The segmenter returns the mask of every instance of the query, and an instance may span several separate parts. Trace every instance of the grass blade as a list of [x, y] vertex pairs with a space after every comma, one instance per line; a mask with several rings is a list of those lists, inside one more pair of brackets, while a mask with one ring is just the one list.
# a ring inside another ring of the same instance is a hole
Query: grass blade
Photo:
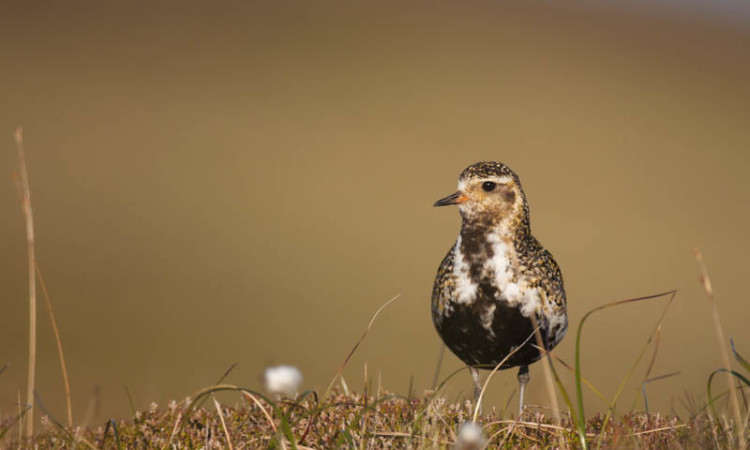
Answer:
[[34, 395], [35, 401], [41, 411], [58, 429], [62, 431], [65, 436], [74, 444], [72, 448], [77, 448], [79, 444], [83, 444], [90, 449], [95, 450], [95, 446], [82, 437], [77, 438], [50, 413], [46, 408], [40, 397], [35, 390]]
[[290, 425], [285, 414], [280, 414], [280, 418], [281, 434], [280, 438], [282, 443], [282, 447], [286, 447], [283, 442], [284, 437], [290, 444], [292, 449], [294, 450], [298, 449], [296, 440], [293, 435]]
[[[734, 355], [736, 360], [740, 363], [745, 370], [750, 373], [750, 363], [747, 362], [736, 350], [733, 339], [731, 336], [730, 339], [731, 349]], [[0, 373], [2, 373], [2, 370], [0, 370]]]
[[[585, 384], [605, 405], [609, 405], [608, 399], [586, 378], [582, 376], [581, 379], [583, 384]], [[575, 369], [561, 358], [551, 351], [547, 352], [565, 368], [571, 372], [574, 372]], [[575, 409], [572, 404], [568, 404], [571, 414], [575, 415]], [[567, 395], [567, 392], [564, 393]]]
[[[644, 409], [647, 414], [649, 412], [647, 395], [646, 392], [646, 387], [649, 383], [661, 380], [675, 376], [681, 374], [680, 370], [675, 372], [672, 372], [667, 374], [654, 377], [644, 380], [642, 384], [642, 394], [644, 398]], [[633, 404], [637, 403], [637, 397]], [[632, 406], [631, 410], [635, 408]]]
[[37, 263], [35, 261], [35, 266], [38, 280], [42, 290], [56, 343], [61, 367], [65, 394], [68, 423], [69, 428], [73, 428], [73, 420], [71, 394], [69, 378], [58, 327], [51, 303], [51, 301], [40, 269]]
[[219, 416], [222, 427], [227, 443], [229, 450], [233, 450], [233, 446], [229, 432], [227, 428], [224, 416], [220, 406], [218, 402], [214, 396], [213, 400], [218, 416]]
[[107, 424], [111, 424], [115, 438], [115, 441], [117, 445], [118, 449], [122, 450], [123, 446], [121, 442], [118, 428], [116, 423], [114, 419], [110, 419]]
[[344, 369], [353, 355], [364, 340], [372, 326], [375, 320], [382, 311], [384, 309], [393, 302], [399, 298], [402, 294], [398, 294], [392, 298], [379, 307], [379, 308], [372, 317], [368, 325], [359, 339], [347, 356], [339, 368], [325, 392], [323, 396], [323, 400], [327, 399], [336, 381], [343, 372]]
[[518, 346], [501, 360], [498, 364], [496, 364], [490, 373], [486, 378], [476, 402], [475, 409], [473, 415], [472, 421], [476, 423], [484, 394], [488, 386], [490, 380], [493, 376], [508, 359], [514, 354], [526, 345], [535, 335], [539, 331], [537, 326], [532, 333], [525, 339], [525, 341]]
[[438, 383], [440, 371], [441, 369], [446, 347], [444, 343], [440, 342], [440, 348], [438, 358], [432, 384], [432, 389], [435, 389]]
[[[215, 385], [220, 385], [226, 378], [236, 367], [239, 364], [235, 362], [224, 372], [214, 384]], [[196, 405], [196, 408], [200, 408], [204, 405], [205, 401], [209, 398], [206, 395], [200, 403]]]
[[128, 387], [124, 385], [124, 390], [128, 401], [129, 407], [131, 411], [131, 415], [135, 416], [136, 414], [136, 410], [132, 396]]
[[[553, 364], [550, 363], [550, 368], [555, 381], [555, 383], [562, 396], [564, 401], [568, 407], [572, 422], [572, 423], [576, 424], [578, 421], [575, 408], [566, 389], [564, 387], [560, 378], [555, 369]], [[552, 356], [563, 364], [563, 366], [571, 370], [573, 369], [550, 351], [545, 352], [550, 356]], [[595, 392], [599, 396], [603, 397], [587, 380], [583, 379], [587, 386]]]
[[[550, 399], [551, 405], [555, 419], [555, 425], [559, 426], [562, 422], [559, 412], [559, 406], [556, 394], [555, 393], [555, 381], [559, 385], [561, 384], [559, 379], [553, 379], [553, 371], [556, 377], [557, 375], [552, 366], [552, 361], [548, 353], [544, 350], [540, 361], [544, 373], [547, 386], [548, 395]], [[537, 349], [545, 349], [540, 330], [534, 315], [531, 315], [532, 325], [535, 329], [534, 334], [537, 344]], [[565, 443], [564, 438], [562, 434], [558, 433], [557, 436], [560, 448], [565, 448]]]
[[[718, 398], [712, 398], [712, 383], [714, 376], [720, 373], [727, 373], [729, 377], [733, 376], [735, 377], [750, 387], [750, 380], [741, 374], [733, 370], [724, 368], [719, 368], [712, 372], [708, 379], [707, 386], [707, 390], [708, 404], [711, 408], [714, 416], [719, 417], [713, 405]], [[730, 391], [734, 390], [734, 388], [730, 386]], [[740, 425], [738, 422], [738, 426]]]
[[30, 406], [26, 405], [20, 412], [16, 414], [15, 418], [7, 425], [7, 427], [0, 431], [0, 442], [3, 438], [7, 432], [11, 430], [15, 424], [22, 420], [26, 413], [30, 410]]

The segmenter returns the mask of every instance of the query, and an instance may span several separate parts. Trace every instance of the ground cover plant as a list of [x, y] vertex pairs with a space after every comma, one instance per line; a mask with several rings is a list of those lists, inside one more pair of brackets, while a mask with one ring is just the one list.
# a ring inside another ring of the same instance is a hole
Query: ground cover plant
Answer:
[[[575, 449], [581, 445], [574, 425], [568, 416], [558, 425], [548, 415], [527, 413], [513, 420], [490, 410], [479, 422], [484, 434], [475, 441], [459, 441], [459, 425], [472, 418], [473, 409], [469, 403], [451, 403], [431, 392], [410, 398], [384, 392], [374, 395], [348, 392], [338, 389], [322, 404], [312, 392], [297, 400], [272, 401], [250, 391], [245, 391], [235, 406], [217, 405], [210, 401], [202, 408], [191, 407], [189, 400], [160, 407], [154, 404], [149, 410], [138, 412], [131, 418], [86, 429], [68, 429], [45, 418], [41, 432], [29, 441], [13, 441], [11, 445], [45, 448], [267, 448], [452, 448], [554, 448], [562, 444]], [[604, 425], [603, 415], [595, 415], [586, 421], [586, 438], [605, 448], [732, 448], [733, 430], [727, 424], [706, 414], [684, 419], [644, 413], [625, 415]], [[237, 389], [228, 386], [211, 389]]]

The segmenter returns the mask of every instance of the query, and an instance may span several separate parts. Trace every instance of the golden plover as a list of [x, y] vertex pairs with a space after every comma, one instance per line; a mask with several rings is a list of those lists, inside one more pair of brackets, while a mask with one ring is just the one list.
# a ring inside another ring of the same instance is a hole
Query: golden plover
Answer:
[[541, 357], [534, 338], [530, 338], [538, 326], [544, 347], [551, 349], [561, 341], [567, 330], [566, 296], [560, 269], [550, 253], [531, 235], [528, 205], [518, 177], [510, 168], [500, 162], [479, 162], [468, 167], [460, 174], [457, 192], [436, 202], [434, 206], [458, 205], [462, 221], [459, 236], [439, 267], [432, 294], [432, 318], [437, 331], [448, 348], [470, 368], [477, 402], [480, 389], [479, 368], [492, 369], [512, 352], [516, 350], [499, 368], [504, 369], [518, 366], [519, 402], [522, 412], [525, 387], [529, 380], [528, 366]]

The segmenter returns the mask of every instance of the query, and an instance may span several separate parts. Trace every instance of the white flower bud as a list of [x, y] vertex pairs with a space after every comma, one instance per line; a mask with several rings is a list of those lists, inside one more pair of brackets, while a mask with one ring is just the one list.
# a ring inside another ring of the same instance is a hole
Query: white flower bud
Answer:
[[461, 424], [458, 429], [455, 447], [456, 450], [478, 450], [483, 448], [487, 444], [487, 440], [484, 434], [482, 427], [475, 422], [471, 421], [466, 421]]
[[303, 378], [301, 372], [295, 367], [287, 365], [279, 365], [281, 366], [270, 367], [265, 370], [265, 386], [268, 391], [274, 394], [292, 397], [297, 393], [298, 389], [302, 382]]

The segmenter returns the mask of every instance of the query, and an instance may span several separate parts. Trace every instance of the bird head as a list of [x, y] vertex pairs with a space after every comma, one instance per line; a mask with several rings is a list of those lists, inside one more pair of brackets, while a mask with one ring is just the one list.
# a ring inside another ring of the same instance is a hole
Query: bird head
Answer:
[[492, 225], [496, 225], [513, 217], [519, 217], [527, 220], [528, 212], [525, 196], [518, 177], [513, 171], [503, 164], [498, 162], [480, 162], [467, 167], [460, 175], [458, 185], [458, 191], [437, 201], [434, 206], [458, 205], [462, 217], [466, 220], [478, 220]]

